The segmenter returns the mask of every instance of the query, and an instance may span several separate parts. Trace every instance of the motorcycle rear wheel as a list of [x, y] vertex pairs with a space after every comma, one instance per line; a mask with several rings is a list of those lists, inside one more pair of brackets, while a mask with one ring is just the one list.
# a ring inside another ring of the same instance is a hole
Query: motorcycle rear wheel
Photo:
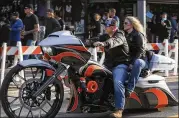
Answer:
[[[1, 89], [1, 98], [2, 106], [6, 114], [9, 118], [19, 118], [24, 117], [29, 118], [33, 117], [48, 118], [54, 118], [57, 114], [60, 109], [61, 108], [64, 97], [64, 90], [63, 85], [61, 81], [56, 82], [52, 84], [39, 96], [34, 99], [30, 96], [34, 93], [33, 92], [37, 91], [39, 87], [43, 84], [44, 80], [43, 79], [47, 77], [45, 75], [44, 77], [45, 68], [37, 67], [30, 67], [31, 69], [32, 75], [34, 77], [30, 77], [30, 79], [24, 74], [23, 76], [18, 74], [23, 71], [25, 73], [25, 69], [28, 69], [18, 65], [17, 65], [9, 71], [4, 80]], [[22, 84], [17, 84], [17, 81], [15, 80], [17, 77], [21, 80]], [[42, 74], [37, 77], [39, 78], [35, 77], [35, 73], [36, 71], [36, 74]], [[35, 72], [33, 71], [32, 72], [32, 68], [37, 68]], [[14, 93], [9, 93], [9, 92], [11, 88], [13, 92], [14, 90]], [[49, 109], [48, 111], [45, 109]], [[11, 87], [14, 86], [14, 88]], [[28, 73], [30, 76], [29, 72]]]

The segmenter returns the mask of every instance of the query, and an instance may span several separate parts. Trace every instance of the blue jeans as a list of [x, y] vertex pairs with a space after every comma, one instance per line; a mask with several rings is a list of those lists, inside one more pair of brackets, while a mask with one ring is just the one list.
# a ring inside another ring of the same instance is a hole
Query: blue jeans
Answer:
[[[29, 39], [28, 38], [26, 45], [27, 46], [35, 46], [35, 44], [33, 40]], [[28, 60], [30, 55], [25, 55], [23, 56], [24, 60]], [[34, 58], [37, 58], [35, 54]]]
[[174, 42], [174, 39], [175, 31], [172, 29], [169, 42], [172, 43]]
[[125, 103], [125, 88], [124, 84], [125, 82], [128, 78], [128, 74], [127, 72], [128, 66], [123, 64], [121, 64], [119, 65], [113, 69], [113, 73], [114, 89], [115, 103], [115, 107], [118, 109], [122, 109], [120, 110], [124, 109]]
[[141, 59], [136, 59], [132, 68], [130, 79], [129, 78], [127, 89], [128, 91], [133, 92], [135, 88], [135, 86], [138, 80], [142, 69], [146, 67], [146, 65], [147, 65], [145, 61]]

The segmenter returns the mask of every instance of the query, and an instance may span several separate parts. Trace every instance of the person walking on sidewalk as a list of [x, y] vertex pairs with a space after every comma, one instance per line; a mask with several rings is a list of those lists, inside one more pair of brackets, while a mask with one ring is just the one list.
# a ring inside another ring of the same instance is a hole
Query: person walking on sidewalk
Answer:
[[[10, 24], [8, 20], [4, 17], [0, 17], [0, 46], [4, 45], [2, 44], [4, 43], [8, 43], [10, 38], [9, 32], [10, 34], [10, 27], [9, 29], [10, 25]], [[8, 63], [8, 66], [6, 67], [8, 67], [10, 63], [9, 60], [6, 60], [6, 63]], [[0, 61], [2, 59], [1, 55], [0, 57]]]
[[[10, 32], [10, 41], [9, 45], [12, 46], [16, 46], [18, 41], [21, 41], [21, 31], [23, 28], [23, 23], [21, 19], [19, 17], [19, 13], [17, 12], [13, 12], [11, 16]], [[11, 56], [10, 61], [12, 65], [13, 57], [14, 56]]]
[[45, 20], [45, 24], [44, 24], [46, 28], [45, 37], [46, 37], [50, 34], [56, 31], [60, 31], [62, 27], [59, 23], [54, 17], [54, 13], [53, 9], [48, 9], [47, 12], [47, 18]]
[[61, 30], [65, 30], [65, 22], [60, 15], [60, 12], [58, 11], [55, 12], [55, 17], [58, 21], [61, 27]]
[[[38, 39], [39, 26], [39, 22], [38, 18], [33, 12], [33, 7], [30, 3], [29, 5], [26, 5], [24, 9], [24, 11], [26, 15], [25, 19], [24, 20], [24, 32], [23, 30], [22, 35], [25, 37], [22, 40], [23, 45], [27, 46], [31, 46], [36, 44], [36, 42]], [[29, 55], [25, 55], [27, 56], [24, 56], [24, 60], [27, 60], [29, 57]]]
[[4, 17], [1, 17], [0, 20], [0, 45], [1, 47], [3, 43], [8, 43], [10, 38], [9, 35], [10, 37], [9, 32], [10, 34], [10, 28], [9, 30], [10, 25], [9, 21]]
[[119, 29], [120, 25], [120, 20], [118, 16], [116, 16], [116, 9], [112, 8], [110, 9], [109, 10], [109, 14], [111, 18], [116, 20], [117, 22], [117, 26]]
[[159, 28], [158, 27], [159, 35], [159, 43], [161, 43], [165, 40], [163, 39], [170, 39], [171, 31], [172, 28], [171, 23], [167, 18], [167, 16], [168, 18], [167, 13], [164, 12], [163, 14], [162, 12], [161, 19], [158, 26]]
[[173, 14], [171, 18], [171, 24], [172, 26], [170, 38], [170, 43], [173, 43], [174, 41], [174, 39], [177, 35], [178, 30], [177, 25], [177, 15], [175, 14]]

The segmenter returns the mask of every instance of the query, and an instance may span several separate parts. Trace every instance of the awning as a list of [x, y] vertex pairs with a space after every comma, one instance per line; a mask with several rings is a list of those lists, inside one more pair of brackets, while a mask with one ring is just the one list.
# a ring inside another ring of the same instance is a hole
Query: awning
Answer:
[[89, 0], [90, 3], [98, 3], [111, 2], [119, 2], [119, 0]]
[[160, 4], [179, 4], [179, 1], [177, 0], [147, 0], [147, 3], [151, 3]]

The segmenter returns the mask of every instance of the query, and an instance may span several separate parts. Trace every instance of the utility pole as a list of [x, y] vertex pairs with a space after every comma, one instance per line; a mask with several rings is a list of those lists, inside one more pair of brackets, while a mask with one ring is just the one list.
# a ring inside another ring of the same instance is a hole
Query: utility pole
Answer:
[[146, 0], [137, 0], [137, 16], [143, 25], [144, 27], [144, 31], [146, 34]]
[[50, 9], [51, 7], [51, 0], [47, 0], [46, 4], [47, 2], [47, 9]]

